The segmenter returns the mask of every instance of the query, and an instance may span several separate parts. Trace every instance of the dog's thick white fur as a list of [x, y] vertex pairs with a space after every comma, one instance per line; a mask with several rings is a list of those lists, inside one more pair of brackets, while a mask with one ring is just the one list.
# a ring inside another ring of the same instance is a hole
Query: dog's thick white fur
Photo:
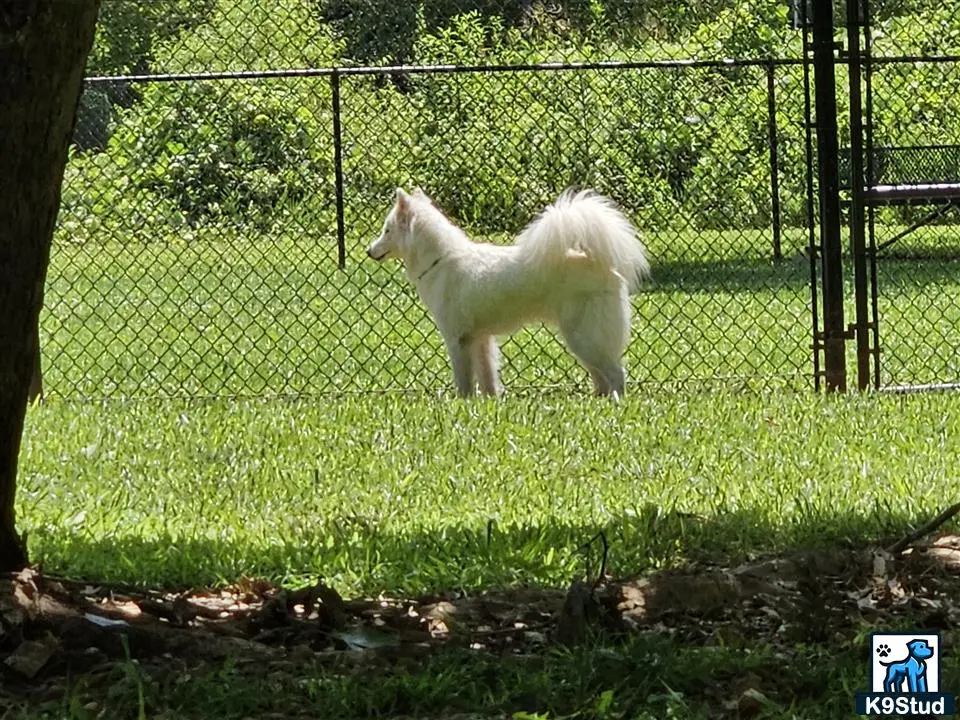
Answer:
[[522, 231], [512, 246], [473, 242], [418, 190], [410, 195], [399, 187], [378, 239], [370, 245], [366, 253], [375, 260], [401, 259], [408, 277], [434, 319], [447, 347], [458, 395], [465, 397], [474, 394], [476, 381], [485, 394], [496, 396], [502, 392], [498, 369], [499, 349], [495, 336], [510, 333], [529, 323], [543, 322], [558, 326], [567, 346], [589, 372], [597, 395], [623, 397], [626, 379], [622, 358], [630, 337], [630, 297], [650, 273], [646, 250], [629, 220], [608, 199], [589, 190], [567, 190]]

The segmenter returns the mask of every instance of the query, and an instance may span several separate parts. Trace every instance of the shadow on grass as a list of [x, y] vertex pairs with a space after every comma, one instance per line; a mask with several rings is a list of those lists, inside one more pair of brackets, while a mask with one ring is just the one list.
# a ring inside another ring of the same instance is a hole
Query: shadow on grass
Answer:
[[759, 555], [889, 544], [932, 516], [909, 515], [899, 508], [877, 506], [872, 509], [796, 508], [792, 517], [774, 522], [768, 515], [745, 509], [702, 518], [649, 506], [603, 523], [502, 524], [490, 520], [485, 528], [450, 526], [441, 530], [398, 535], [382, 531], [377, 523], [358, 518], [337, 519], [304, 535], [277, 537], [247, 543], [224, 539], [111, 537], [93, 538], [63, 530], [30, 531], [32, 555], [50, 572], [80, 579], [134, 583], [172, 588], [229, 583], [243, 577], [263, 577], [273, 582], [297, 584], [321, 577], [339, 586], [345, 595], [384, 592], [402, 595], [521, 586], [566, 587], [573, 578], [595, 575], [602, 560], [600, 535], [607, 541], [606, 572], [624, 579], [666, 567], [682, 567], [692, 562], [736, 565]]
[[[759, 292], [789, 289], [799, 293], [809, 294], [810, 268], [808, 259], [802, 258], [775, 263], [768, 259], [742, 258], [743, 259], [669, 260], [657, 262], [652, 268], [653, 277], [646, 287], [645, 292]], [[958, 270], [960, 259], [943, 256], [905, 256], [892, 255], [878, 259], [878, 272], [882, 283], [899, 286], [956, 285], [958, 281]], [[852, 260], [845, 258], [845, 273], [852, 283], [853, 273]]]
[[[207, 666], [186, 662], [119, 664], [97, 675], [72, 677], [58, 699], [24, 703], [21, 712], [7, 711], [8, 718], [72, 717], [137, 717], [141, 700], [147, 717], [247, 719], [253, 717], [345, 720], [370, 717], [543, 720], [566, 717], [638, 719], [731, 717], [746, 681], [758, 691], [760, 700], [746, 715], [755, 718], [849, 718], [853, 701], [850, 688], [863, 688], [867, 682], [864, 648], [857, 644], [846, 647], [798, 647], [789, 656], [765, 648], [685, 647], [662, 636], [647, 635], [624, 642], [598, 641], [585, 646], [533, 655], [493, 655], [461, 649], [443, 649], [424, 659], [341, 669], [313, 662], [251, 663], [240, 661]], [[956, 664], [948, 661], [941, 667], [945, 686], [957, 676]]]
[[[628, 638], [596, 637], [581, 647], [537, 653], [493, 655], [449, 647], [429, 656], [347, 669], [309, 659], [278, 664], [241, 662], [195, 667], [182, 657], [172, 670], [170, 660], [116, 668], [104, 700], [104, 689], [82, 677], [67, 690], [67, 705], [78, 707], [95, 697], [114, 713], [129, 713], [142, 693], [149, 712], [187, 718], [272, 716], [330, 718], [397, 716], [445, 717], [453, 713], [508, 714], [541, 712], [540, 718], [580, 713], [585, 717], [717, 717], [741, 696], [744, 681], [762, 695], [749, 714], [759, 718], [789, 717], [800, 718], [848, 717], [853, 704], [850, 688], [864, 687], [867, 680], [862, 620], [844, 618], [836, 630], [810, 642], [781, 641], [776, 648], [745, 635], [722, 643], [690, 639], [690, 633], [645, 632]], [[572, 550], [602, 531], [610, 543], [610, 571], [623, 576], [695, 560], [737, 563], [760, 553], [886, 544], [906, 533], [915, 519], [891, 507], [868, 514], [835, 509], [778, 524], [749, 511], [725, 513], [706, 520], [649, 509], [638, 515], [618, 518], [606, 524], [492, 527], [486, 530], [455, 529], [397, 537], [377, 532], [376, 526], [353, 521], [342, 528], [354, 541], [349, 558], [373, 585], [383, 581], [385, 590], [419, 567], [426, 573], [421, 582], [437, 589], [542, 584], [544, 563], [564, 549]], [[246, 575], [335, 574], [337, 570], [309, 560], [323, 543], [323, 532], [314, 537], [278, 538], [262, 549], [216, 539], [194, 540], [117, 538], [94, 539], [61, 534], [59, 560], [47, 569], [96, 579], [152, 582], [153, 576], [212, 581], [220, 574]], [[945, 684], [960, 682], [960, 664], [948, 658], [943, 667]]]
[[[283, 717], [340, 720], [369, 717], [544, 720], [563, 717], [656, 719], [736, 717], [737, 701], [745, 682], [756, 686], [760, 699], [745, 716], [757, 718], [849, 718], [854, 700], [850, 688], [865, 688], [867, 679], [864, 647], [799, 647], [789, 657], [763, 648], [686, 648], [663, 637], [646, 636], [623, 643], [605, 642], [533, 656], [491, 655], [459, 649], [442, 650], [425, 659], [342, 671], [314, 664], [289, 664], [281, 671], [229, 663], [220, 667], [195, 667], [180, 673], [137, 668], [135, 677], [116, 669], [104, 708], [133, 718], [141, 688], [150, 717], [207, 718]], [[73, 688], [74, 706], [105, 693]], [[955, 664], [943, 664], [944, 683], [956, 676]]]

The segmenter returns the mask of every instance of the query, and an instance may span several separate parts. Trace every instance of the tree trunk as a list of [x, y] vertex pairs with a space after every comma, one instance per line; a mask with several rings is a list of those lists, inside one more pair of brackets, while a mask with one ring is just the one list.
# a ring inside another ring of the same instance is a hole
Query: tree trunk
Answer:
[[15, 500], [17, 468], [27, 401], [38, 348], [37, 328], [53, 232], [60, 203], [62, 181], [79, 98], [84, 67], [92, 42], [100, 0], [0, 0], [0, 572], [21, 569], [27, 562], [26, 549], [15, 527]]

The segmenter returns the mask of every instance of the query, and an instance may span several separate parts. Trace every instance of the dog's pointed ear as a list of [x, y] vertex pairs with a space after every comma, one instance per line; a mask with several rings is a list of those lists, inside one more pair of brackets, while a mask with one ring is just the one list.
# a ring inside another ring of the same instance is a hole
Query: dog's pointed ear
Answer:
[[408, 217], [410, 210], [410, 199], [411, 197], [403, 188], [397, 187], [395, 195], [396, 201], [396, 209], [398, 217], [403, 218]]

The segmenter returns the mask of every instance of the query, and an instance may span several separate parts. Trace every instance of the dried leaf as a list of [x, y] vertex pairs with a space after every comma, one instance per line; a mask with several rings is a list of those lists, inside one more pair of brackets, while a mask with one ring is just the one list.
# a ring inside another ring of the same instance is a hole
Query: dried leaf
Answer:
[[872, 560], [872, 575], [876, 581], [884, 581], [888, 575], [887, 567], [888, 568], [892, 558], [889, 554], [882, 550], [878, 550], [873, 553]]
[[47, 663], [59, 647], [59, 643], [49, 632], [43, 639], [24, 641], [18, 647], [4, 662], [12, 670], [29, 679], [34, 677]]
[[450, 602], [442, 601], [431, 605], [424, 606], [421, 610], [421, 615], [428, 618], [439, 619], [445, 621], [453, 619], [458, 612], [457, 606]]
[[13, 600], [15, 605], [31, 620], [35, 619], [40, 613], [37, 600], [38, 594], [36, 586], [31, 582], [20, 582], [19, 579], [14, 583], [13, 592]]

